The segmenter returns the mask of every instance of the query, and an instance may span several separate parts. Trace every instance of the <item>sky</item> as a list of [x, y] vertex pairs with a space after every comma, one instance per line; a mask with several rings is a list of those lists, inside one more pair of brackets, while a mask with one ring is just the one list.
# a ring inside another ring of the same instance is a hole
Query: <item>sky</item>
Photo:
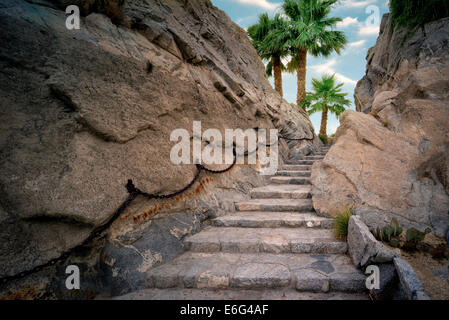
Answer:
[[[365, 57], [369, 48], [375, 45], [379, 31], [379, 27], [382, 15], [389, 12], [388, 0], [340, 0], [331, 12], [331, 16], [337, 16], [344, 20], [334, 29], [345, 32], [348, 42], [345, 49], [339, 55], [335, 53], [326, 58], [308, 55], [307, 62], [307, 79], [306, 90], [310, 91], [312, 78], [320, 78], [324, 74], [335, 74], [337, 80], [344, 83], [343, 90], [348, 93], [348, 97], [351, 101], [351, 109], [355, 109], [353, 94], [356, 83], [365, 75], [366, 62]], [[226, 12], [231, 19], [244, 29], [257, 22], [259, 15], [265, 12], [272, 16], [276, 13], [282, 13], [282, 0], [211, 0], [214, 5]], [[296, 75], [283, 72], [283, 81], [284, 98], [289, 102], [296, 103]], [[328, 135], [334, 133], [339, 125], [339, 122], [334, 115], [329, 115], [327, 130]], [[317, 113], [310, 117], [317, 133], [319, 131], [321, 120], [321, 114]], [[273, 78], [269, 80], [273, 84]]]

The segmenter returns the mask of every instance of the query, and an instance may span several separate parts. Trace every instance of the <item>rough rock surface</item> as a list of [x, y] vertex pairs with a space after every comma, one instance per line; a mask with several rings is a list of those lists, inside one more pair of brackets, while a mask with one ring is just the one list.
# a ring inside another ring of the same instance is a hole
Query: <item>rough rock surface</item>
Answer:
[[404, 291], [406, 295], [409, 300], [430, 300], [430, 297], [424, 292], [424, 288], [418, 277], [409, 263], [402, 259], [397, 257], [395, 257], [393, 261], [399, 278], [401, 287]]
[[[207, 0], [185, 1], [69, 1], [82, 7], [81, 30], [66, 30], [64, 9], [68, 1], [22, 0], [0, 0], [0, 118], [2, 123], [0, 138], [0, 222], [0, 278], [27, 270], [44, 263], [82, 242], [94, 228], [108, 220], [127, 197], [124, 185], [130, 177], [138, 188], [153, 193], [168, 193], [187, 185], [196, 169], [193, 165], [174, 166], [169, 159], [170, 148], [175, 144], [169, 140], [172, 129], [184, 128], [191, 132], [193, 119], [202, 121], [203, 131], [208, 128], [277, 128], [285, 136], [292, 138], [312, 137], [313, 128], [306, 114], [294, 109], [272, 89], [264, 73], [264, 67], [245, 32]], [[103, 251], [102, 258], [107, 285], [117, 277], [126, 282], [123, 276], [170, 258], [181, 249], [172, 238], [164, 249], [166, 237], [171, 234], [178, 239], [198, 229], [198, 222], [209, 216], [216, 216], [228, 209], [230, 205], [264, 180], [253, 167], [238, 166], [228, 174], [210, 179], [206, 177], [188, 193], [170, 202], [148, 201], [138, 198], [119, 220], [114, 223], [105, 244], [96, 247], [97, 252]], [[313, 143], [281, 142], [280, 152], [284, 159], [296, 156], [301, 149], [306, 153], [319, 145], [318, 141]], [[149, 223], [156, 212], [168, 215], [181, 212], [183, 227], [167, 222]], [[123, 269], [124, 260], [136, 259], [131, 270]], [[34, 284], [45, 285], [44, 274], [33, 278]], [[89, 270], [94, 269], [99, 258], [91, 254]], [[153, 235], [141, 236], [146, 230]], [[60, 280], [63, 272], [54, 274]], [[18, 281], [13, 289], [22, 287]], [[120, 252], [118, 242], [124, 249]]]
[[445, 236], [449, 227], [449, 50], [449, 19], [444, 19], [427, 24], [401, 44], [407, 30], [392, 30], [390, 15], [384, 15], [379, 37], [375, 46], [368, 51], [366, 76], [358, 83], [355, 92], [356, 109], [363, 112], [346, 111], [341, 118], [341, 125], [336, 134], [336, 141], [322, 162], [314, 164], [311, 179], [313, 186], [313, 203], [316, 210], [324, 215], [332, 215], [349, 207], [354, 208], [356, 212], [369, 227], [387, 224], [394, 216], [406, 228], [413, 226], [423, 231], [428, 226], [435, 235]]
[[395, 254], [380, 242], [376, 240], [366, 225], [356, 216], [351, 216], [348, 227], [348, 250], [354, 264], [358, 267], [363, 268], [369, 264], [374, 263], [380, 263], [391, 262], [395, 256]]

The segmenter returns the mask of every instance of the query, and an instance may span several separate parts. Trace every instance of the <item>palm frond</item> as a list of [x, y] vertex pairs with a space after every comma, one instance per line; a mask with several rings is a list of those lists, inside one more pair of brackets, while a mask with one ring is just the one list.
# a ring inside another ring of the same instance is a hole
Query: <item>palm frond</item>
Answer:
[[328, 17], [332, 7], [338, 0], [285, 0], [283, 6], [284, 12], [290, 19], [290, 31], [288, 43], [293, 49], [300, 50], [307, 49], [313, 56], [329, 56], [333, 51], [340, 53], [347, 41], [343, 32], [330, 30], [336, 26], [337, 22], [342, 21], [340, 17]]
[[350, 100], [346, 99], [347, 93], [341, 92], [343, 83], [335, 83], [335, 75], [328, 75], [324, 74], [320, 79], [312, 78], [312, 92], [307, 92], [302, 104], [306, 109], [309, 114], [323, 111], [327, 107], [329, 111], [337, 116], [337, 118], [346, 110], [345, 106], [350, 106], [351, 104]]

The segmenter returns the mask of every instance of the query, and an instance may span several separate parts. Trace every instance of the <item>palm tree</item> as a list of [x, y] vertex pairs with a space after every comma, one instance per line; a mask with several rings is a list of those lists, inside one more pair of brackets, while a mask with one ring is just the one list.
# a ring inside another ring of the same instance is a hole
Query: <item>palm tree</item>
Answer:
[[280, 14], [276, 14], [271, 20], [266, 13], [259, 16], [259, 20], [257, 24], [253, 25], [248, 28], [248, 34], [252, 41], [255, 48], [262, 59], [268, 62], [266, 69], [267, 76], [272, 76], [274, 72], [274, 78], [275, 90], [283, 97], [282, 80], [282, 71], [285, 67], [280, 59], [290, 54], [285, 44], [285, 43], [274, 37], [269, 37], [270, 34], [274, 32], [282, 34], [286, 32], [287, 28], [287, 24]]
[[331, 76], [324, 74], [320, 80], [313, 78], [312, 81], [313, 92], [308, 92], [305, 98], [302, 102], [302, 106], [306, 109], [309, 115], [318, 112], [322, 112], [322, 116], [319, 136], [327, 137], [326, 129], [327, 130], [328, 111], [336, 115], [337, 119], [345, 110], [345, 106], [350, 106], [351, 102], [345, 98], [348, 93], [342, 93], [341, 89], [344, 84], [342, 83], [336, 84], [335, 79], [335, 74]]
[[297, 105], [300, 105], [305, 96], [307, 54], [309, 53], [315, 56], [328, 56], [334, 51], [340, 54], [340, 50], [343, 48], [347, 41], [343, 32], [331, 30], [343, 19], [336, 17], [328, 17], [332, 6], [339, 0], [285, 0], [283, 6], [286, 15], [291, 19], [289, 21], [288, 36], [285, 31], [276, 33], [276, 38], [281, 38], [292, 52], [293, 58], [288, 69], [295, 68], [297, 75]]

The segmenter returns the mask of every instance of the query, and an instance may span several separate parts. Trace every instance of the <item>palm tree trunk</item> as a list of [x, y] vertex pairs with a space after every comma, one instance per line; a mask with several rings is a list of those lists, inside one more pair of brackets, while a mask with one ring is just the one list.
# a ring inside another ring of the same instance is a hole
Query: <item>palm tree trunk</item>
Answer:
[[275, 90], [279, 93], [282, 98], [283, 96], [282, 79], [282, 75], [281, 60], [279, 56], [273, 56], [272, 60], [273, 62], [273, 68], [274, 80]]
[[297, 76], [297, 104], [299, 107], [306, 94], [306, 72], [307, 54], [307, 50], [303, 49], [302, 49], [298, 51], [298, 55]]
[[322, 136], [327, 136], [326, 131], [327, 133], [327, 127], [328, 113], [328, 109], [327, 105], [325, 105], [323, 110], [322, 113], [321, 125], [319, 135]]

